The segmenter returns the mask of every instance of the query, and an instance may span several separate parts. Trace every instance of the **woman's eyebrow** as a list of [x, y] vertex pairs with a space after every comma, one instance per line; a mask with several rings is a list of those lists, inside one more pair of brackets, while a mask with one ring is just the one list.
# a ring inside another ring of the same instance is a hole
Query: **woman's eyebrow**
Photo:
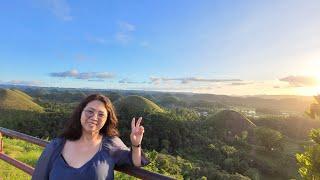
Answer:
[[[92, 110], [97, 111], [95, 108], [90, 107], [86, 108]], [[106, 113], [103, 111], [99, 110], [98, 113]]]
[[95, 110], [97, 109], [90, 107], [86, 107], [88, 108], [84, 108], [87, 109], [91, 110]]

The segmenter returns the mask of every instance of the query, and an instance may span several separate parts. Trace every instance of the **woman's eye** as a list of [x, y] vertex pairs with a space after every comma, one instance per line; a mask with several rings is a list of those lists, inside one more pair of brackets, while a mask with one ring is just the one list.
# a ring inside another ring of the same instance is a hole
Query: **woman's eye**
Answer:
[[87, 110], [87, 113], [91, 115], [94, 113], [93, 111], [89, 110]]
[[101, 118], [102, 118], [106, 115], [102, 114], [97, 115]]

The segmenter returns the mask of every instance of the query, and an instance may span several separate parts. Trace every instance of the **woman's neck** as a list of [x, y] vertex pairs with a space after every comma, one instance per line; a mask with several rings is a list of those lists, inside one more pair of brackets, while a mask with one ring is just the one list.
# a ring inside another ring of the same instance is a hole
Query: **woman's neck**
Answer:
[[81, 143], [92, 144], [100, 143], [102, 139], [102, 136], [98, 133], [92, 133], [82, 132], [82, 135], [79, 140]]

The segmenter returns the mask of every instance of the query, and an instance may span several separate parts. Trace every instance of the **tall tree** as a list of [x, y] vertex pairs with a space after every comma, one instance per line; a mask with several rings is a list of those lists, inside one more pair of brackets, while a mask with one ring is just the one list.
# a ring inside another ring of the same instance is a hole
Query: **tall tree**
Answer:
[[[300, 167], [299, 168], [299, 172], [303, 179], [312, 180], [316, 180], [320, 179], [320, 129], [312, 129], [310, 133], [310, 137], [314, 143], [313, 145], [306, 147], [305, 152], [296, 154], [296, 158]], [[316, 119], [320, 119], [320, 95], [316, 95], [318, 96], [314, 96], [314, 98], [316, 102], [311, 104], [309, 112], [307, 113], [311, 118]]]

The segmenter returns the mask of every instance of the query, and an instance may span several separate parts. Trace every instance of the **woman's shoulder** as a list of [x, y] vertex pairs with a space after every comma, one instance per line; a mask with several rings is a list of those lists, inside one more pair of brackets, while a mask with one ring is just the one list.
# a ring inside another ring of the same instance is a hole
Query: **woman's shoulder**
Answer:
[[60, 137], [56, 138], [55, 138], [50, 141], [46, 146], [45, 149], [46, 150], [44, 151], [51, 152], [57, 149], [58, 148], [64, 143], [65, 139]]
[[64, 139], [65, 141], [65, 138], [59, 137], [52, 139], [49, 144], [55, 145], [55, 146], [60, 144], [63, 143]]
[[33, 180], [44, 179], [48, 179], [48, 176], [52, 163], [56, 158], [59, 151], [58, 149], [63, 145], [64, 139], [62, 138], [55, 138], [48, 143], [45, 148], [38, 160], [37, 163], [35, 170], [32, 177]]
[[56, 147], [62, 144], [65, 140], [65, 139], [61, 137], [57, 137], [57, 138], [52, 139], [47, 146]]
[[103, 140], [102, 144], [104, 148], [109, 150], [118, 149], [128, 149], [128, 148], [118, 136], [114, 136], [112, 137], [108, 136], [105, 136], [104, 135]]

